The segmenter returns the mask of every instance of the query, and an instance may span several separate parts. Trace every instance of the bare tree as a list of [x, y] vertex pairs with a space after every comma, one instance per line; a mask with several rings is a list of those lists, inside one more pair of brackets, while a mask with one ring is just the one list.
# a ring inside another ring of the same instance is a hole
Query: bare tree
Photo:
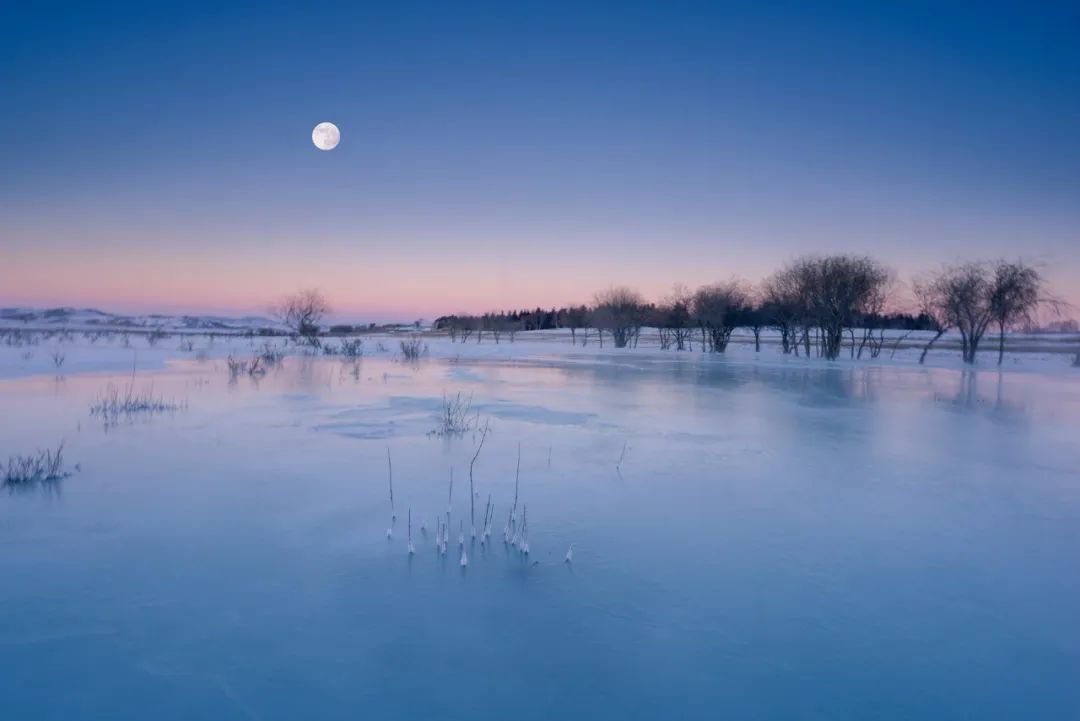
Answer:
[[725, 351], [731, 335], [735, 328], [740, 313], [749, 303], [750, 293], [744, 284], [737, 280], [729, 280], [700, 288], [694, 293], [692, 301], [693, 316], [701, 330], [703, 338], [703, 344], [707, 344], [712, 351], [721, 353]]
[[760, 352], [761, 344], [761, 331], [769, 325], [769, 318], [760, 299], [760, 293], [752, 287], [747, 287], [747, 295], [745, 304], [739, 311], [735, 320], [735, 325], [749, 329], [754, 337], [755, 353]]
[[946, 286], [940, 274], [934, 274], [929, 276], [915, 280], [912, 285], [913, 291], [921, 313], [929, 318], [935, 327], [935, 335], [924, 345], [918, 363], [923, 364], [928, 353], [936, 342], [952, 327], [952, 316], [947, 311], [948, 304], [945, 300]]
[[805, 315], [799, 295], [797, 279], [789, 267], [772, 274], [762, 285], [762, 313], [772, 327], [780, 332], [782, 351], [785, 355], [796, 349], [796, 332], [801, 318]]
[[501, 335], [503, 330], [505, 317], [492, 313], [486, 313], [481, 318], [481, 329], [486, 329], [489, 331], [497, 345], [499, 344]]
[[863, 329], [856, 355], [854, 327], [850, 329], [852, 344], [852, 357], [862, 358], [864, 350], [868, 350], [871, 358], [878, 358], [884, 346], [885, 336], [883, 316], [897, 287], [896, 279], [892, 271], [886, 271], [884, 279], [869, 290], [862, 302], [856, 309], [855, 324]]
[[810, 256], [797, 259], [783, 272], [791, 279], [799, 303], [806, 313], [803, 323], [803, 341], [809, 355], [809, 330], [816, 327], [820, 355], [831, 360], [839, 357], [845, 331], [854, 327], [861, 312], [889, 281], [891, 276], [888, 270], [869, 256], [834, 255], [821, 257]]
[[588, 319], [588, 308], [584, 305], [569, 307], [562, 317], [562, 325], [570, 329], [572, 338], [572, 344], [576, 344], [576, 333], [577, 329], [587, 328]]
[[1043, 281], [1041, 274], [1034, 268], [1025, 264], [1021, 261], [1011, 262], [1001, 260], [994, 265], [994, 277], [990, 285], [988, 303], [990, 313], [999, 330], [998, 365], [1002, 365], [1006, 330], [1024, 323], [1034, 322], [1034, 312], [1041, 303], [1054, 301], [1040, 297]]
[[670, 330], [671, 339], [677, 350], [681, 351], [685, 349], [690, 340], [693, 330], [694, 320], [692, 316], [693, 296], [683, 284], [676, 284], [671, 294], [661, 306], [657, 315], [664, 327]]
[[642, 324], [644, 304], [642, 296], [635, 290], [624, 287], [613, 287], [596, 294], [593, 315], [593, 324], [601, 333], [601, 346], [602, 344], [602, 331], [606, 330], [611, 333], [615, 347], [624, 348], [635, 338]]
[[991, 308], [990, 299], [992, 285], [991, 274], [985, 262], [973, 262], [944, 267], [919, 284], [924, 311], [938, 322], [940, 331], [938, 337], [946, 329], [955, 327], [961, 333], [962, 358], [965, 363], [974, 363], [980, 342], [994, 316]]
[[329, 305], [322, 293], [316, 289], [308, 289], [286, 297], [278, 305], [271, 307], [271, 312], [299, 339], [313, 347], [318, 348], [320, 343], [318, 338], [321, 320], [330, 310]]

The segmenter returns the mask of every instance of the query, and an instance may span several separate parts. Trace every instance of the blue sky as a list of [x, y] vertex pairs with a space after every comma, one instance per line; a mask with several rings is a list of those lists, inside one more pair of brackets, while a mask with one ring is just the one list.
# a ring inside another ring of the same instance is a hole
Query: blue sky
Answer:
[[[155, 310], [258, 310], [283, 293], [305, 286], [323, 286], [340, 312], [376, 318], [580, 301], [613, 282], [632, 284], [656, 297], [679, 281], [693, 285], [737, 274], [753, 281], [794, 255], [810, 252], [866, 252], [878, 256], [905, 277], [954, 259], [1019, 255], [1042, 264], [1060, 293], [1080, 303], [1080, 12], [1076, 3], [634, 3], [353, 3], [167, 4], [109, 3], [6, 4], [0, 16], [0, 304], [58, 303]], [[341, 127], [342, 145], [328, 154], [312, 148], [310, 129], [324, 119]]]

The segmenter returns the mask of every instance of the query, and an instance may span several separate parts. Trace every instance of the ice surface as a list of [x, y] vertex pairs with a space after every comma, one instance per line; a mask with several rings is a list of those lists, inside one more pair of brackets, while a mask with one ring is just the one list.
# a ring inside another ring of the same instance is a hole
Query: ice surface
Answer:
[[[293, 356], [261, 378], [229, 378], [222, 356], [252, 349], [248, 339], [218, 340], [202, 361], [175, 349], [137, 349], [136, 382], [188, 403], [185, 410], [104, 427], [88, 411], [107, 384], [131, 382], [132, 349], [73, 346], [62, 370], [23, 366], [19, 350], [0, 347], [0, 457], [65, 441], [66, 456], [81, 468], [53, 494], [0, 495], [0, 719], [517, 719], [958, 719], [1075, 718], [1080, 716], [1080, 445], [1080, 376], [1063, 363], [1054, 373], [756, 359], [741, 350], [724, 359], [692, 354], [557, 352], [551, 343], [434, 345], [429, 358], [412, 366], [380, 353], [358, 362]], [[489, 493], [495, 502], [492, 544], [467, 543], [468, 569], [462, 570], [458, 550], [436, 554], [434, 519], [445, 521], [449, 467], [456, 469], [450, 533], [469, 523], [468, 468], [478, 437], [431, 437], [444, 395], [467, 394], [492, 427], [475, 467], [477, 525]], [[500, 532], [512, 503], [517, 444], [522, 445], [521, 502], [528, 505], [530, 556], [505, 547]], [[387, 446], [393, 456], [396, 524], [388, 542]], [[412, 509], [416, 555], [407, 554], [405, 509]]]

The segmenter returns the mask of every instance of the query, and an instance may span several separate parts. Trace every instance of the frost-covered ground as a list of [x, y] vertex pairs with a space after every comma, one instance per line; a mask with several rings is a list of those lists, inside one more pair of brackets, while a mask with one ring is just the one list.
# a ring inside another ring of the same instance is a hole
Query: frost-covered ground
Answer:
[[[152, 337], [153, 327], [107, 326], [103, 327], [30, 325], [0, 321], [0, 377], [161, 368], [171, 361], [251, 358], [269, 347], [289, 355], [309, 355], [314, 352], [281, 336], [253, 336], [236, 327], [210, 332], [172, 327], [160, 338]], [[382, 333], [323, 338], [324, 345], [340, 354], [343, 342], [360, 339], [364, 357], [390, 359], [401, 358], [400, 341], [418, 337], [424, 344], [426, 357], [458, 361], [487, 360], [509, 361], [551, 359], [591, 362], [603, 357], [615, 362], [646, 360], [686, 363], [702, 349], [696, 336], [687, 351], [662, 350], [655, 329], [643, 329], [640, 342], [633, 348], [615, 349], [608, 334], [601, 346], [595, 331], [572, 333], [564, 330], [519, 332], [512, 338], [504, 332], [497, 342], [492, 334], [474, 335], [466, 342], [452, 341], [445, 333], [433, 331]], [[706, 362], [745, 362], [813, 367], [918, 366], [923, 347], [933, 332], [889, 332], [879, 356], [871, 357], [868, 349], [856, 358], [847, 346], [839, 359], [829, 364], [817, 358], [782, 354], [778, 335], [770, 330], [762, 332], [760, 351], [756, 351], [751, 333], [737, 330], [725, 354]], [[1009, 334], [1003, 365], [997, 366], [997, 337], [986, 337], [976, 368], [1069, 375], [1080, 373], [1075, 365], [1080, 349], [1080, 336], [1049, 333], [1029, 335]], [[923, 364], [928, 367], [962, 369], [958, 335], [949, 332], [934, 345]]]
[[[738, 342], [722, 357], [641, 347], [631, 351], [572, 346], [561, 332], [462, 344], [427, 336], [428, 356], [413, 365], [400, 359], [399, 336], [365, 337], [363, 359], [290, 355], [262, 376], [229, 375], [225, 357], [252, 358], [266, 341], [238, 336], [173, 335], [150, 349], [144, 337], [51, 337], [30, 345], [0, 345], [0, 457], [63, 443], [72, 477], [34, 490], [0, 494], [0, 719], [596, 718], [1057, 719], [1080, 717], [1080, 575], [1080, 371], [1057, 349], [1010, 354], [1001, 373], [988, 352], [977, 370], [959, 370], [955, 350], [941, 350], [920, 368], [914, 347], [871, 361], [796, 359]], [[494, 544], [466, 541], [468, 568], [461, 568], [458, 529], [469, 530], [469, 466], [480, 436], [433, 436], [445, 396], [461, 394], [491, 430], [474, 466], [476, 516], [494, 500]], [[176, 411], [103, 420], [89, 411], [110, 385], [180, 404]], [[502, 544], [521, 446], [520, 514], [527, 509], [530, 555]], [[448, 555], [437, 555], [433, 529], [452, 506]], [[390, 519], [386, 450], [393, 459], [396, 522]], [[410, 510], [416, 556], [406, 553]]]

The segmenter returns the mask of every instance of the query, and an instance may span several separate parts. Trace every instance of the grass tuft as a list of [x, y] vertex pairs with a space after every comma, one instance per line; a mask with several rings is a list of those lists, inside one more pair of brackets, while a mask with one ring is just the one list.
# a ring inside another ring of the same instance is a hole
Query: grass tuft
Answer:
[[418, 338], [413, 337], [406, 340], [400, 341], [400, 348], [404, 359], [410, 361], [416, 361], [428, 354], [428, 346]]
[[178, 411], [186, 408], [186, 403], [178, 403], [154, 394], [152, 385], [142, 391], [136, 391], [133, 384], [129, 384], [122, 390], [110, 382], [101, 397], [91, 404], [90, 411], [92, 416], [100, 417], [109, 425], [114, 425], [122, 419], [141, 414], [155, 414]]
[[61, 442], [55, 450], [39, 450], [36, 454], [25, 456], [18, 455], [9, 457], [6, 468], [0, 468], [4, 472], [0, 486], [10, 491], [28, 490], [41, 484], [58, 482], [70, 475], [64, 468], [63, 457], [63, 443]]
[[439, 420], [439, 425], [428, 435], [441, 436], [460, 436], [477, 429], [480, 424], [479, 411], [473, 412], [472, 407], [472, 395], [464, 397], [459, 391], [454, 397], [443, 396], [443, 405]]

